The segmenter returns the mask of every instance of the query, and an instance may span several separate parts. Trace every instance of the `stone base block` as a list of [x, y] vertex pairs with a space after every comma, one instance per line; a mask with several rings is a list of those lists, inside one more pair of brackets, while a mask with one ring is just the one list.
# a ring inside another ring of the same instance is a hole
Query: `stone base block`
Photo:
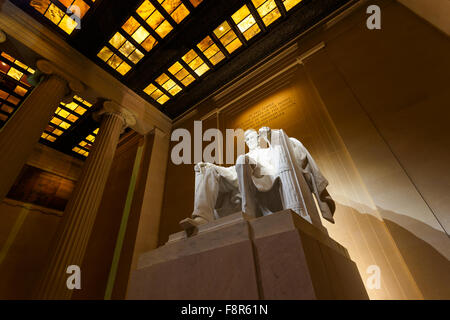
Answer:
[[179, 299], [183, 300], [208, 299], [222, 300], [259, 299], [369, 299], [355, 264], [351, 261], [345, 248], [341, 246], [327, 235], [291, 211], [285, 210], [265, 217], [250, 219], [240, 212], [199, 227], [195, 234], [188, 235], [183, 231], [171, 236], [167, 244], [157, 249], [141, 255], [137, 269], [131, 273], [127, 299]]

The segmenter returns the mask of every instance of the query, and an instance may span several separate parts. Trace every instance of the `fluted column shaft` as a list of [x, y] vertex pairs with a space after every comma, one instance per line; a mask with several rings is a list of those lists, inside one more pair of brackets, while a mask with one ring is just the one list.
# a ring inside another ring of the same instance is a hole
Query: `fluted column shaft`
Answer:
[[121, 113], [110, 112], [103, 114], [99, 131], [92, 150], [84, 166], [79, 180], [67, 205], [51, 251], [47, 266], [36, 293], [36, 299], [71, 299], [72, 291], [67, 288], [66, 281], [69, 276], [66, 272], [68, 266], [73, 265], [81, 266], [102, 197], [119, 139], [120, 134], [124, 127], [125, 121]]
[[67, 82], [59, 76], [55, 75], [50, 75], [37, 85], [0, 132], [0, 201], [4, 198], [14, 183], [22, 168], [32, 151], [34, 146], [39, 140], [41, 135], [61, 101], [69, 92]]

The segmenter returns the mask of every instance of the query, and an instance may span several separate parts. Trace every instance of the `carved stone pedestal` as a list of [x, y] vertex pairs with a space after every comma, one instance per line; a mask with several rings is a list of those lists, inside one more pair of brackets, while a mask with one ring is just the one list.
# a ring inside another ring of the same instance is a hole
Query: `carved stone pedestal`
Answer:
[[141, 255], [137, 270], [132, 273], [127, 298], [132, 299], [319, 299], [368, 299], [363, 283], [354, 262], [349, 259], [346, 249], [290, 210], [286, 210], [268, 216], [250, 220], [240, 212], [205, 225], [200, 226], [195, 235], [187, 235], [184, 231], [171, 236], [167, 244], [157, 249]]

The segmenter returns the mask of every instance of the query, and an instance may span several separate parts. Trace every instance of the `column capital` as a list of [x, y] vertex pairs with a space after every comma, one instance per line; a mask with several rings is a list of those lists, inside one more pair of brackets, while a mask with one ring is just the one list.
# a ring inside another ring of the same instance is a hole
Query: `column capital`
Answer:
[[122, 120], [124, 125], [124, 129], [127, 127], [134, 126], [136, 123], [136, 118], [134, 114], [129, 110], [123, 107], [119, 104], [113, 101], [104, 101], [102, 107], [99, 111], [95, 112], [93, 116], [95, 120], [99, 120], [101, 116], [105, 115], [106, 114], [111, 114], [119, 116]]
[[37, 61], [36, 65], [38, 70], [43, 74], [48, 75], [54, 75], [59, 77], [66, 81], [68, 87], [71, 91], [76, 93], [80, 93], [85, 90], [85, 86], [78, 80], [64, 72], [51, 62], [47, 60], [42, 59]]

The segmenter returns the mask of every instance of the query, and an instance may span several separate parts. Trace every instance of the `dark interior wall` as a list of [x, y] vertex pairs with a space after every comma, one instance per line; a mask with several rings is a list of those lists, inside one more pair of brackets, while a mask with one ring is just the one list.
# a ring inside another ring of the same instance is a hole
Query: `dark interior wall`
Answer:
[[5, 201], [0, 204], [0, 299], [27, 299], [31, 298], [34, 287], [39, 276], [45, 264], [46, 255], [61, 218], [57, 213], [34, 208], [20, 202], [13, 202]]
[[446, 192], [450, 187], [450, 171], [447, 166], [450, 161], [450, 130], [449, 126], [450, 112], [448, 108], [450, 95], [448, 88], [450, 69], [450, 44], [449, 37], [396, 2], [384, 1], [385, 6], [382, 10], [382, 31], [374, 32], [355, 26], [334, 40], [327, 43], [329, 58], [350, 88], [363, 109], [404, 169], [442, 225], [445, 230], [450, 231], [450, 198]]

